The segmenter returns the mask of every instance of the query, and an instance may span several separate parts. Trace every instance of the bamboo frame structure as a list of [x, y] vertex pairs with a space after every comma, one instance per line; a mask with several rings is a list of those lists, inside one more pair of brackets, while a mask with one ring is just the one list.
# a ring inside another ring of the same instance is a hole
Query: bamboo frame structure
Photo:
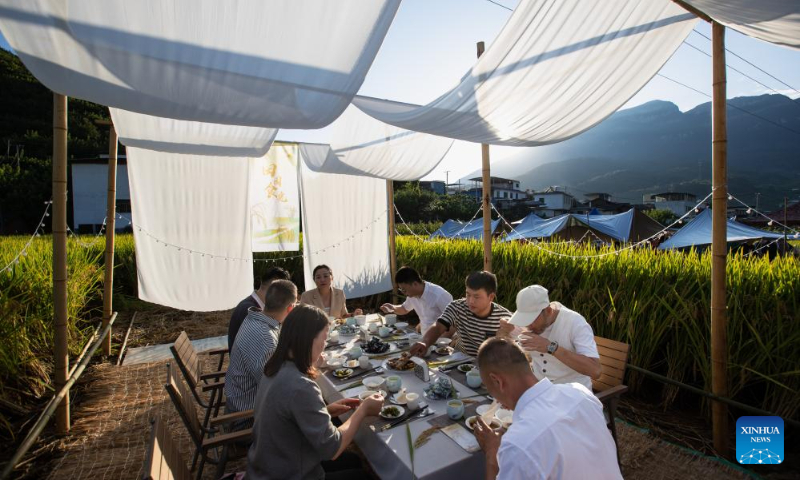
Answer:
[[[60, 390], [67, 384], [69, 365], [68, 334], [67, 299], [67, 262], [66, 247], [67, 225], [67, 127], [67, 96], [53, 92], [53, 168], [52, 177], [53, 211], [52, 231], [53, 239], [53, 294], [55, 335], [54, 336], [54, 362], [55, 390]], [[59, 434], [67, 434], [70, 428], [70, 398], [68, 390], [57, 408], [57, 430]]]
[[[713, 81], [712, 106], [712, 205], [711, 334], [712, 393], [719, 397], [728, 397], [727, 369], [727, 322], [726, 299], [727, 211], [727, 131], [726, 106], [725, 27], [716, 22], [712, 22], [712, 59]], [[718, 454], [724, 457], [728, 457], [728, 409], [726, 404], [718, 401], [712, 401], [713, 434], [714, 447]]]
[[393, 180], [387, 178], [386, 182], [387, 200], [388, 229], [389, 241], [391, 280], [393, 286], [392, 291], [392, 299], [393, 303], [398, 303], [398, 295], [397, 286], [394, 280], [397, 271], [396, 254], [396, 231], [394, 205], [394, 201]]
[[[106, 227], [105, 236], [106, 242], [105, 251], [103, 307], [103, 327], [107, 326], [113, 312], [112, 308], [113, 286], [113, 274], [115, 247], [116, 185], [116, 177], [118, 157], [118, 137], [113, 122], [109, 129], [109, 149], [108, 170]], [[111, 354], [111, 332], [103, 340], [103, 354], [107, 356]]]
[[[492, 268], [492, 249], [491, 214], [491, 188], [490, 165], [490, 157], [489, 144], [481, 144], [482, 160], [482, 199], [483, 221], [483, 248], [484, 252], [483, 265], [483, 270], [491, 272]], [[482, 41], [477, 43], [477, 53], [478, 59], [484, 53], [485, 45]]]

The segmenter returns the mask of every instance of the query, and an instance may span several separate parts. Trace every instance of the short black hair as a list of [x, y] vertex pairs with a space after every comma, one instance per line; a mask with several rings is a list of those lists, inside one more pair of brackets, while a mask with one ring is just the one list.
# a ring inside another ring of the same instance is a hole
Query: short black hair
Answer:
[[497, 290], [497, 280], [495, 275], [487, 271], [477, 271], [470, 274], [466, 279], [466, 287], [473, 290], [484, 289], [489, 294], [494, 294]]
[[290, 280], [291, 277], [288, 271], [281, 267], [274, 266], [268, 269], [262, 274], [260, 280], [262, 285], [268, 284], [276, 280]]
[[417, 282], [422, 283], [423, 281], [419, 274], [416, 270], [412, 268], [407, 266], [403, 266], [396, 272], [395, 277], [395, 283], [400, 284], [409, 284]]
[[294, 283], [288, 280], [274, 280], [269, 286], [266, 292], [264, 310], [266, 312], [275, 312], [283, 310], [297, 301], [297, 289]]

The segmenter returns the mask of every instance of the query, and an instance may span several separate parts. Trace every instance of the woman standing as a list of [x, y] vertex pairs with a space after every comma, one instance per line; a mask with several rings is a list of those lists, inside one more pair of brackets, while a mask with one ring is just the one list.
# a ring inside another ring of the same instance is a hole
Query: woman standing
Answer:
[[[322, 354], [327, 339], [329, 323], [326, 314], [316, 307], [300, 305], [286, 317], [282, 327], [277, 348], [264, 367], [264, 374], [259, 385], [254, 412], [253, 441], [248, 453], [247, 479], [349, 479], [366, 478], [360, 466], [360, 460], [355, 454], [341, 455], [351, 442], [365, 417], [379, 414], [384, 399], [377, 393], [360, 403], [358, 399], [343, 399], [326, 406], [319, 387], [313, 379], [319, 374], [314, 366]], [[337, 429], [331, 421], [331, 417], [341, 415], [354, 409], [352, 416]]]
[[[342, 290], [332, 286], [333, 280], [333, 273], [329, 266], [323, 264], [315, 267], [313, 271], [313, 278], [317, 288], [304, 292], [301, 296], [300, 302], [304, 304], [312, 305], [324, 310], [327, 315], [339, 318], [344, 318], [350, 316], [347, 310], [345, 294]], [[354, 313], [356, 316], [362, 314], [361, 309], [356, 309]]]

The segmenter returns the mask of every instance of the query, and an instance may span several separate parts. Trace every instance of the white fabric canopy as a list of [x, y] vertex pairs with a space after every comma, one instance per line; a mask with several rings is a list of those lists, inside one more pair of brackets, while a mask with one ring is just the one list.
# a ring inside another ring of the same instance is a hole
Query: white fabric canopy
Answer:
[[376, 120], [365, 114], [355, 107], [351, 106], [333, 123], [331, 150], [316, 149], [304, 158], [306, 165], [315, 172], [369, 176], [379, 178], [397, 180], [416, 180], [428, 174], [440, 163], [452, 146], [453, 140], [443, 137], [408, 131]]
[[687, 3], [711, 17], [718, 22], [743, 34], [769, 42], [794, 48], [800, 50], [800, 1], [796, 0], [683, 0]]
[[652, 78], [670, 57], [693, 28], [697, 18], [669, 0], [567, 0], [561, 1], [533, 0], [520, 3], [499, 35], [457, 87], [427, 105], [422, 106], [358, 96], [353, 103], [366, 113], [379, 120], [405, 129], [474, 142], [516, 146], [535, 146], [563, 141], [592, 127], [622, 106]]
[[184, 310], [199, 311], [225, 310], [233, 307], [253, 289], [253, 276], [247, 189], [248, 173], [248, 158], [237, 158], [173, 154], [128, 147], [127, 156], [136, 252], [139, 299]]
[[[331, 267], [334, 277], [334, 286], [342, 288], [348, 298], [356, 298], [391, 290], [388, 238], [388, 205], [385, 180], [361, 176], [330, 174], [313, 172], [302, 161], [300, 173], [303, 237], [304, 268], [306, 289], [314, 288], [312, 271], [316, 265], [325, 264]], [[327, 155], [328, 145], [300, 144], [300, 159], [323, 157]]]
[[233, 125], [214, 124], [150, 116], [115, 108], [110, 108], [110, 114], [121, 143], [129, 147], [134, 147], [164, 152], [220, 156], [261, 157], [267, 153], [278, 131], [277, 129], [270, 129]]
[[322, 128], [341, 114], [360, 87], [394, 17], [401, 0], [341, 0], [333, 3], [310, 0], [173, 0], [166, 2], [159, 0], [85, 0], [68, 2], [61, 0], [0, 0], [0, 30], [31, 72], [51, 90], [105, 105], [156, 116], [205, 122], [278, 128]]

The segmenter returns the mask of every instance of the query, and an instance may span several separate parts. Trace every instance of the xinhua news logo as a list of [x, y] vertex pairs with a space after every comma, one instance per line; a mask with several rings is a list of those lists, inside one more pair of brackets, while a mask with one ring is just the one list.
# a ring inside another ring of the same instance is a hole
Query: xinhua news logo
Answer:
[[761, 464], [781, 464], [784, 460], [784, 422], [782, 418], [777, 416], [743, 416], [738, 419], [736, 425], [736, 458], [740, 464], [756, 465]]

